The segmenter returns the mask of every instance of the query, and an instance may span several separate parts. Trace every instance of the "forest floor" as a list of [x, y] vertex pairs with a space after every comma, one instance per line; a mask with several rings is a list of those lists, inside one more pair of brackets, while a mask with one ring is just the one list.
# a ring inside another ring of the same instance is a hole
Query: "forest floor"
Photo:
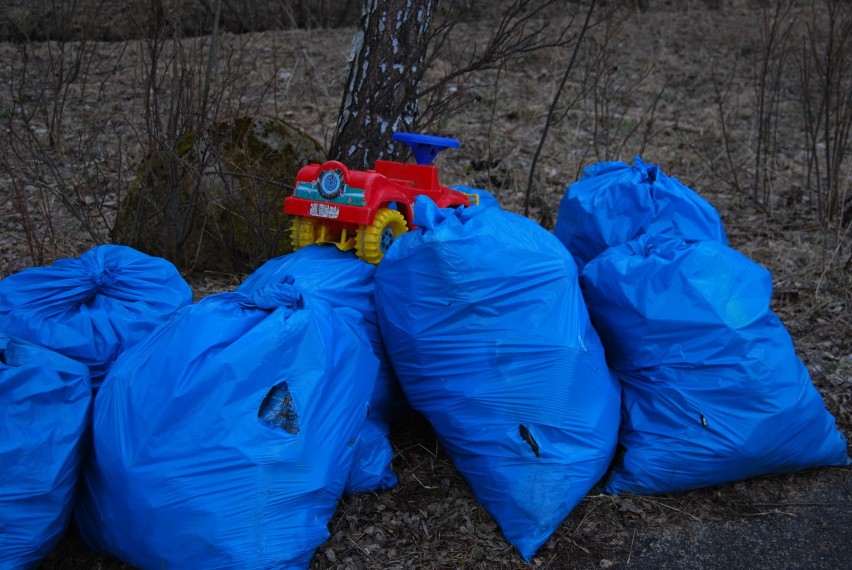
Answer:
[[[652, 2], [649, 12], [631, 12], [617, 29], [597, 28], [567, 85], [562, 120], [551, 128], [536, 171], [531, 216], [551, 230], [564, 189], [590, 164], [604, 160], [631, 161], [635, 154], [697, 191], [720, 211], [731, 245], [772, 272], [775, 291], [771, 305], [784, 322], [842, 434], [852, 435], [852, 236], [814, 217], [815, 197], [798, 172], [804, 138], [795, 125], [795, 101], [789, 96], [780, 103], [777, 127], [782, 136], [768, 199], [758, 207], [747, 183], [754, 168], [754, 74], [761, 10], [745, 0], [710, 9], [704, 2]], [[311, 568], [755, 568], [852, 568], [852, 468], [825, 468], [779, 476], [757, 478], [679, 494], [657, 496], [607, 495], [593, 489], [526, 566], [477, 502], [424, 420], [413, 416], [393, 426], [394, 468], [400, 482], [392, 490], [344, 498], [329, 526], [331, 537], [315, 554]], [[572, 53], [555, 49], [528, 54], [494, 71], [466, 79], [457, 89], [466, 105], [432, 125], [432, 132], [461, 139], [462, 148], [439, 159], [442, 182], [490, 189], [506, 209], [522, 212], [529, 169], [557, 83]], [[133, 179], [131, 164], [141, 156], [139, 141], [144, 118], [145, 43], [131, 40], [98, 42], [85, 87], [74, 82], [61, 121], [64, 150], [11, 159], [5, 154], [2, 187], [13, 189], [12, 167], [49, 165], [59, 181], [110, 188]], [[222, 92], [230, 114], [268, 113], [286, 118], [327, 145], [337, 116], [353, 27], [334, 29], [278, 31], [223, 35], [222, 42], [240, 76]], [[34, 249], [12, 191], [0, 197], [0, 278], [38, 263], [81, 253], [96, 243], [53, 194], [39, 194], [33, 182], [29, 222], [39, 246]], [[49, 44], [29, 43], [31, 61], [24, 65], [22, 43], [2, 42], [0, 54], [0, 116], [21, 114], [36, 98], [20, 98], [24, 72], [48, 61]], [[90, 552], [71, 531], [42, 565], [43, 569], [125, 568], [121, 562]], [[208, 272], [187, 276], [198, 297], [236, 287], [245, 276]], [[484, 42], [493, 27], [493, 17], [480, 11], [457, 28], [457, 44]], [[116, 198], [103, 191], [98, 197], [106, 226], [115, 213]], [[585, 93], [584, 81], [603, 70], [608, 88]], [[427, 81], [454, 66], [449, 54], [435, 62]], [[82, 134], [94, 125], [109, 125], [83, 149]], [[80, 173], [94, 162], [107, 178], [81, 178]]]

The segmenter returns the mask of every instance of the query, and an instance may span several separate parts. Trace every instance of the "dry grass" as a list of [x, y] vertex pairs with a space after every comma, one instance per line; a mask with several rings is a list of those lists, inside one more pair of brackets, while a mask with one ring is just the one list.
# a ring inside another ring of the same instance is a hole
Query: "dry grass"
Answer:
[[[813, 222], [814, 202], [793, 163], [805, 152], [792, 110], [779, 119], [790, 161], [773, 172], [770, 208], [757, 208], [748, 194], [737, 191], [725, 146], [727, 136], [736, 153], [733, 164], [753, 165], [749, 126], [755, 113], [751, 58], [755, 51], [756, 7], [741, 0], [712, 11], [701, 2], [659, 3], [648, 13], [629, 12], [619, 28], [598, 28], [559, 106], [562, 117], [551, 130], [536, 172], [532, 215], [550, 227], [566, 185], [575, 180], [583, 166], [604, 159], [630, 161], [635, 152], [708, 198], [721, 212], [733, 246], [773, 271], [776, 294], [773, 302], [845, 435], [852, 436], [852, 287], [850, 235]], [[71, 84], [56, 145], [33, 146], [46, 132], [20, 132], [28, 109], [38, 109], [41, 85], [22, 76], [23, 57], [35, 75], [49, 71], [51, 45], [0, 43], [0, 115], [8, 124], [0, 186], [24, 190], [34, 236], [27, 236], [21, 210], [10, 192], [0, 197], [0, 276], [67, 255], [77, 255], [98, 241], [62, 204], [58, 191], [69, 192], [99, 235], [107, 235], [120, 193], [134, 180], [134, 167], [144, 154], [144, 42], [133, 40], [90, 44], [95, 54], [85, 82]], [[329, 526], [332, 537], [315, 555], [312, 568], [526, 568], [478, 504], [422, 419], [414, 417], [393, 427], [394, 466], [401, 483], [389, 492], [345, 498]], [[586, 568], [635, 566], [641, 555], [667, 540], [698, 540], [698, 525], [746, 524], [755, 519], [811, 521], [806, 512], [827, 512], [818, 497], [849, 501], [852, 490], [849, 469], [826, 469], [781, 477], [763, 478], [674, 496], [652, 497], [589, 495], [533, 560], [533, 568]], [[435, 125], [434, 132], [461, 139], [463, 148], [440, 159], [442, 181], [491, 189], [507, 209], [522, 210], [527, 170], [568, 54], [554, 50], [531, 54], [469, 81], [458, 94], [468, 104]], [[268, 113], [287, 118], [327, 144], [338, 106], [352, 29], [315, 31], [270, 31], [245, 35], [222, 34], [223, 69], [239, 70], [223, 90], [219, 114]], [[71, 534], [42, 566], [47, 569], [122, 568], [122, 564], [90, 553]], [[236, 287], [242, 277], [204, 272], [191, 278], [197, 297]], [[455, 43], [464, 47], [485, 36], [489, 23], [485, 17], [459, 25]], [[607, 89], [590, 90], [588, 78], [607, 72]], [[720, 95], [714, 84], [728, 88], [723, 103], [730, 133], [720, 123]], [[430, 73], [439, 74], [453, 65], [449, 52]]]

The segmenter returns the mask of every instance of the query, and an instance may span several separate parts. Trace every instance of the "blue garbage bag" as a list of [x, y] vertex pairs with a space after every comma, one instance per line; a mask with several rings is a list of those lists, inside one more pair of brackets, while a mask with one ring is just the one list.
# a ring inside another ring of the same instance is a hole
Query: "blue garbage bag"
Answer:
[[358, 437], [364, 423], [378, 363], [362, 330], [352, 324], [355, 315], [303, 295], [290, 283], [278, 283], [247, 295], [240, 293], [218, 293], [178, 312], [171, 320], [119, 358], [96, 397], [94, 408], [94, 447], [84, 470], [84, 483], [75, 516], [80, 534], [93, 549], [110, 554], [137, 568], [307, 568], [314, 551], [328, 536], [327, 524], [346, 483]]
[[78, 258], [59, 259], [50, 266], [29, 268], [0, 280], [0, 331], [51, 349], [88, 366], [90, 370], [92, 387], [97, 389], [117, 355], [146, 336], [176, 310], [192, 301], [192, 291], [175, 267], [164, 259], [149, 256], [126, 246], [104, 245], [93, 248]]
[[585, 266], [582, 276], [589, 310], [623, 388], [623, 415], [620, 442], [623, 452], [606, 481], [606, 491], [650, 494], [682, 491], [756, 476], [789, 472], [810, 467], [847, 464], [846, 444], [796, 352], [789, 334], [770, 306], [772, 282], [768, 271], [732, 249], [714, 241], [693, 242], [674, 237], [646, 235], [634, 241], [609, 249]]
[[348, 495], [373, 492], [390, 488], [396, 485], [398, 480], [392, 469], [393, 449], [389, 440], [389, 425], [368, 416], [357, 439], [353, 460], [348, 479], [344, 488], [344, 494]]
[[0, 471], [0, 568], [34, 568], [56, 546], [66, 529], [72, 509], [79, 471], [88, 441], [88, 427], [91, 393], [88, 369], [83, 365], [42, 347], [0, 334]]
[[581, 272], [586, 263], [609, 247], [627, 242], [645, 233], [685, 237], [694, 240], [714, 240], [727, 245], [727, 238], [718, 212], [705, 200], [678, 180], [668, 176], [657, 166], [644, 163], [639, 157], [635, 157], [633, 166], [617, 161], [599, 163], [585, 168], [582, 178], [569, 186], [560, 204], [554, 234], [569, 249]]
[[386, 347], [410, 404], [430, 421], [442, 444], [484, 508], [492, 515], [504, 534], [527, 562], [604, 474], [615, 450], [619, 418], [619, 393], [616, 378], [609, 372], [598, 336], [592, 328], [581, 296], [575, 264], [558, 240], [531, 220], [497, 208], [438, 209], [433, 201], [421, 196], [416, 200], [414, 217], [418, 228], [399, 237], [385, 255], [376, 275], [376, 300]]
[[390, 423], [406, 410], [407, 406], [385, 349], [378, 322], [374, 300], [374, 288], [375, 266], [361, 261], [350, 253], [342, 252], [335, 247], [323, 246], [308, 246], [290, 254], [271, 259], [256, 270], [240, 285], [237, 291], [249, 294], [272, 283], [280, 282], [292, 278], [299, 289], [310, 293], [312, 297], [320, 299], [335, 307], [355, 309], [363, 318], [365, 329], [380, 364], [376, 387], [371, 399], [371, 417]]
[[249, 294], [272, 284], [293, 279], [297, 288], [335, 307], [352, 309], [363, 317], [363, 327], [379, 360], [379, 366], [374, 390], [370, 400], [370, 410], [364, 432], [359, 439], [359, 446], [346, 493], [358, 493], [390, 488], [396, 484], [397, 479], [390, 467], [393, 451], [388, 439], [389, 423], [398, 417], [408, 406], [386, 353], [378, 323], [374, 300], [374, 284], [375, 266], [361, 261], [351, 253], [342, 252], [335, 247], [311, 245], [293, 253], [269, 260], [250, 275], [236, 291]]

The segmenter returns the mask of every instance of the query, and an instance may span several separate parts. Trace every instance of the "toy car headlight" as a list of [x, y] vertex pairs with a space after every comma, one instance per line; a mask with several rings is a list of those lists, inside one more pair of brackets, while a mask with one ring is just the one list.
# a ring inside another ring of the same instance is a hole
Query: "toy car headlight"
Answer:
[[332, 199], [343, 194], [344, 188], [343, 172], [339, 169], [324, 170], [319, 174], [317, 188], [321, 196], [327, 199]]

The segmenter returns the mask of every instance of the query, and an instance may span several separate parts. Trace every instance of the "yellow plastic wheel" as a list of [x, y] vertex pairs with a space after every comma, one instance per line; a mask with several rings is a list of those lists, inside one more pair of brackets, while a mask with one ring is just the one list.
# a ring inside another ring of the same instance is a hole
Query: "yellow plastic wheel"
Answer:
[[381, 208], [376, 214], [373, 221], [370, 225], [359, 227], [356, 237], [356, 253], [359, 258], [374, 265], [379, 263], [383, 258], [386, 252], [396, 238], [409, 230], [405, 219], [399, 211], [386, 208]]
[[300, 216], [292, 218], [290, 228], [291, 244], [294, 251], [315, 243], [318, 238], [319, 225], [314, 219]]

